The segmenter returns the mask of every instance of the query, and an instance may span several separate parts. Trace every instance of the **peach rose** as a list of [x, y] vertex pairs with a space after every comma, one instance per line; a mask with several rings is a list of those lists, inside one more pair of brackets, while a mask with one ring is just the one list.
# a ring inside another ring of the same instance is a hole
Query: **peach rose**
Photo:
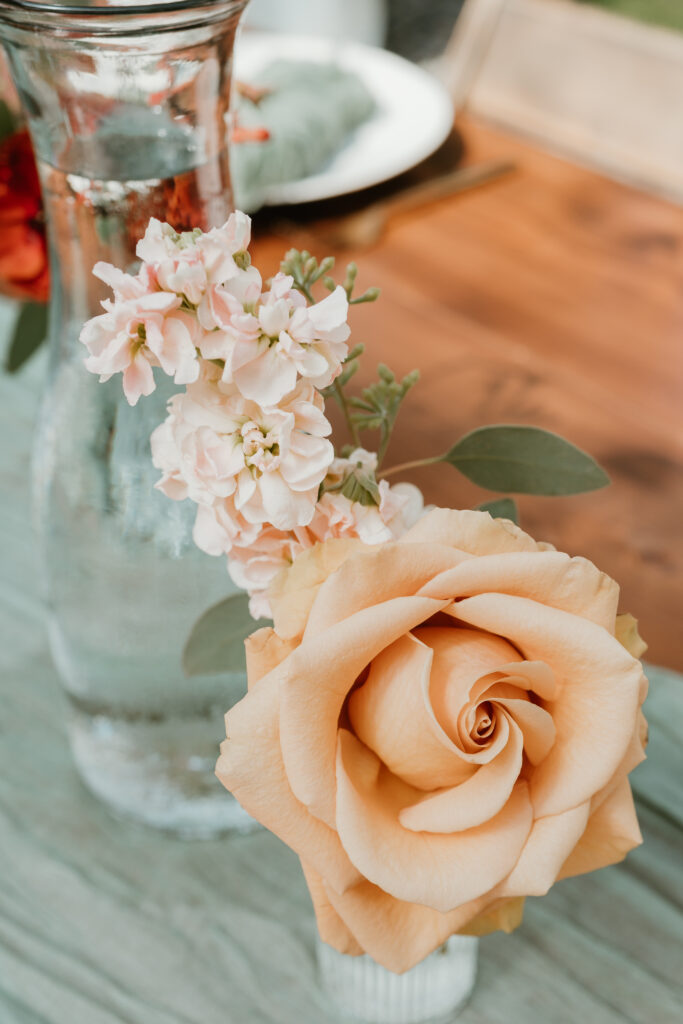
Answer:
[[458, 931], [478, 935], [497, 928], [510, 930], [520, 922], [524, 896], [541, 896], [559, 879], [615, 863], [641, 841], [627, 775], [644, 757], [645, 724], [640, 709], [648, 685], [637, 657], [643, 650], [632, 619], [617, 621], [618, 586], [586, 559], [570, 557], [537, 543], [510, 522], [493, 520], [486, 512], [436, 510], [426, 516], [397, 542], [371, 548], [356, 541], [330, 541], [302, 555], [273, 594], [275, 629], [260, 629], [247, 642], [249, 693], [226, 717], [228, 739], [223, 743], [216, 773], [247, 810], [300, 854], [322, 939], [344, 953], [367, 953], [396, 973], [408, 969]]

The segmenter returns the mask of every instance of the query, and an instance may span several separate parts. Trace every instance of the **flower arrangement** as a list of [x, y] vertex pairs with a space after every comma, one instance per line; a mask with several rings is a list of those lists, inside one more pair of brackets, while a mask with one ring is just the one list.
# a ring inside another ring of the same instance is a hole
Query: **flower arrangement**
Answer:
[[[641, 840], [627, 775], [644, 756], [646, 682], [639, 659], [644, 649], [632, 617], [618, 614], [618, 586], [589, 562], [538, 543], [517, 526], [515, 503], [506, 495], [474, 510], [425, 509], [422, 494], [412, 483], [390, 483], [391, 476], [430, 462], [444, 462], [492, 491], [559, 495], [591, 490], [609, 482], [593, 459], [556, 435], [526, 426], [482, 426], [459, 439], [446, 453], [384, 469], [394, 423], [419, 374], [398, 380], [387, 367], [358, 395], [349, 390], [364, 347], [350, 346], [349, 309], [377, 298], [376, 288], [355, 296], [356, 268], [351, 264], [341, 285], [332, 278], [333, 262], [291, 249], [273, 278], [265, 282], [249, 257], [250, 218], [236, 212], [221, 229], [180, 233], [154, 219], [136, 249], [142, 265], [135, 276], [101, 263], [94, 272], [114, 290], [102, 313], [82, 328], [88, 368], [105, 380], [119, 373], [130, 404], [155, 390], [155, 371], [171, 376], [179, 387], [150, 442], [160, 488], [169, 498], [196, 503], [195, 542], [210, 555], [226, 555], [231, 577], [248, 592], [251, 614], [274, 621], [246, 640], [249, 692], [228, 714], [217, 774], [245, 808], [299, 853], [323, 940], [344, 954], [366, 953], [393, 972], [405, 972], [456, 933], [475, 935], [519, 925], [525, 897], [543, 895], [556, 880], [616, 862]], [[248, 615], [235, 625], [235, 604], [229, 600], [199, 620], [187, 648], [188, 669], [197, 672], [234, 667], [235, 644], [254, 628]], [[334, 448], [324, 403], [332, 398], [340, 405], [349, 437], [344, 447]], [[366, 432], [376, 433], [376, 450], [366, 446]]]
[[[89, 353], [85, 365], [103, 381], [120, 372], [125, 396], [132, 406], [155, 389], [154, 369], [170, 376], [183, 389], [170, 400], [167, 419], [151, 434], [152, 459], [162, 475], [157, 486], [172, 500], [191, 499], [197, 506], [193, 539], [209, 555], [226, 555], [232, 580], [249, 592], [253, 617], [270, 617], [268, 590], [275, 579], [299, 554], [328, 539], [351, 538], [375, 545], [400, 538], [424, 512], [422, 495], [412, 483], [389, 483], [391, 475], [413, 466], [443, 460], [490, 489], [545, 494], [575, 493], [606, 485], [608, 477], [590, 457], [555, 435], [532, 427], [484, 427], [465, 436], [446, 453], [384, 470], [384, 462], [401, 404], [419, 378], [417, 370], [398, 381], [386, 366], [379, 366], [379, 379], [358, 395], [348, 394], [364, 346], [350, 347], [349, 309], [379, 297], [374, 287], [355, 297], [357, 269], [351, 264], [341, 285], [330, 276], [334, 262], [291, 249], [273, 278], [265, 282], [249, 257], [250, 218], [238, 211], [220, 229], [179, 232], [153, 218], [136, 249], [142, 266], [135, 276], [99, 262], [93, 272], [114, 291], [101, 314], [86, 323], [80, 336]], [[349, 442], [337, 451], [330, 440], [332, 429], [324, 410], [329, 398], [341, 405]], [[504, 499], [486, 508], [515, 519], [514, 502]], [[378, 434], [377, 451], [364, 448], [367, 431]]]

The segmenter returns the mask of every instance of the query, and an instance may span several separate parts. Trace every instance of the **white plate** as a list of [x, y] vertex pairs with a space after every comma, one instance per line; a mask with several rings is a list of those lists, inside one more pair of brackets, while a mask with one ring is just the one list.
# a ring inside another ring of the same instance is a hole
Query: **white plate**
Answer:
[[448, 93], [434, 77], [416, 65], [388, 51], [356, 43], [338, 43], [322, 38], [249, 32], [241, 35], [235, 53], [236, 77], [249, 82], [257, 78], [259, 71], [276, 58], [333, 63], [358, 74], [376, 101], [377, 112], [359, 128], [323, 170], [308, 177], [269, 187], [265, 201], [267, 205], [300, 203], [333, 197], [368, 187], [400, 174], [426, 158], [444, 142], [453, 126], [454, 110]]

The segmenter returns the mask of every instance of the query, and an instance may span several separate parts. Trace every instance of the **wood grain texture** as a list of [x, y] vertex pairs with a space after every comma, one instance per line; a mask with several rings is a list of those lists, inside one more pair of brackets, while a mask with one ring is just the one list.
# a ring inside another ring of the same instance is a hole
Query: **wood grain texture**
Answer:
[[[568, 499], [521, 499], [522, 523], [532, 534], [574, 554], [585, 554], [623, 584], [622, 606], [639, 617], [652, 660], [683, 671], [682, 588], [683, 566], [683, 210], [555, 158], [476, 122], [463, 122], [468, 162], [513, 158], [519, 171], [474, 193], [439, 202], [395, 219], [380, 244], [364, 253], [340, 253], [340, 260], [355, 258], [360, 265], [359, 286], [380, 285], [383, 295], [376, 305], [358, 307], [352, 315], [353, 338], [367, 344], [365, 380], [376, 360], [386, 361], [399, 373], [419, 366], [423, 380], [412, 393], [399, 423], [387, 464], [443, 451], [463, 432], [490, 422], [528, 423], [558, 431], [599, 459], [612, 476], [613, 485], [604, 491]], [[430, 467], [412, 477], [435, 504], [468, 506], [489, 497], [447, 467]], [[288, 240], [269, 231], [256, 243], [256, 261], [273, 270]], [[311, 249], [315, 243], [315, 224], [308, 223], [301, 237]]]
[[[408, 456], [442, 448], [456, 432], [499, 418], [555, 426], [600, 456], [616, 475], [612, 491], [561, 502], [526, 500], [521, 504], [528, 527], [575, 551], [586, 551], [626, 583], [627, 602], [641, 617], [660, 657], [680, 654], [673, 573], [680, 562], [674, 501], [680, 494], [680, 450], [672, 438], [678, 416], [675, 351], [677, 282], [672, 259], [683, 227], [675, 212], [608, 185], [477, 129], [472, 131], [474, 154], [511, 153], [532, 166], [514, 181], [396, 223], [381, 246], [363, 260], [362, 278], [385, 288], [385, 303], [356, 313], [357, 335], [403, 372], [419, 362], [427, 379], [404, 419], [396, 449]], [[43, 631], [38, 567], [30, 528], [28, 463], [39, 388], [45, 364], [43, 355], [15, 379], [0, 378], [0, 990], [0, 1024], [333, 1024], [335, 1018], [315, 987], [313, 915], [296, 857], [265, 831], [224, 841], [188, 843], [115, 821], [79, 784], [62, 728], [65, 711]], [[633, 776], [646, 843], [617, 868], [561, 883], [543, 900], [530, 900], [524, 924], [513, 937], [493, 936], [482, 942], [480, 976], [473, 999], [459, 1019], [468, 1024], [679, 1024], [683, 999], [681, 948], [683, 941], [683, 797], [683, 680], [671, 671], [652, 670], [650, 759]], [[423, 479], [430, 499], [466, 503], [480, 496], [456, 477], [434, 472]], [[572, 212], [580, 200], [600, 210], [595, 234]], [[258, 256], [274, 262], [281, 239], [262, 238]], [[645, 245], [642, 236], [674, 231], [675, 245]], [[643, 480], [658, 475], [661, 491], [650, 493]]]

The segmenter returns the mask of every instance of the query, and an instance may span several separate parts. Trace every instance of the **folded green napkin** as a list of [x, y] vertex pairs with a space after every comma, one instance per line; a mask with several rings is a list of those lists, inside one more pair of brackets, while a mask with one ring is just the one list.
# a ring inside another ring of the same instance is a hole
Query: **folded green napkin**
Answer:
[[301, 179], [320, 170], [344, 144], [352, 132], [374, 112], [375, 103], [364, 83], [354, 74], [332, 64], [278, 60], [265, 68], [249, 85], [269, 91], [256, 103], [241, 95], [237, 104], [238, 124], [245, 128], [267, 127], [271, 138], [262, 142], [244, 142], [233, 145], [231, 157], [236, 207], [250, 213], [262, 206], [268, 186]]

